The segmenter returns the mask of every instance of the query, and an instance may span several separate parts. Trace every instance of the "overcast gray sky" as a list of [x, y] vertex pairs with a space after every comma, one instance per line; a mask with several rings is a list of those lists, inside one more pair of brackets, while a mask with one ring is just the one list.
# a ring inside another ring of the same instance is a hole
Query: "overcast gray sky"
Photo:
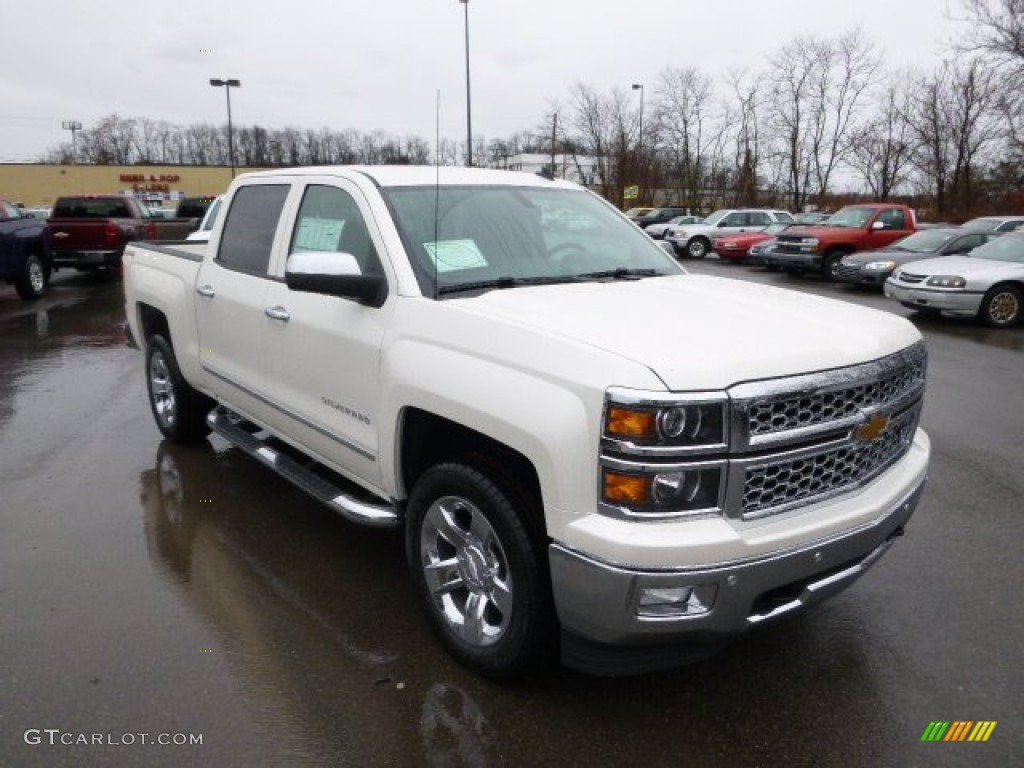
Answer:
[[[412, 134], [434, 142], [435, 94], [441, 91], [441, 135], [461, 139], [465, 137], [464, 16], [459, 0], [349, 0], [10, 0], [1, 12], [0, 161], [34, 160], [45, 150], [69, 138], [60, 121], [74, 118], [88, 127], [105, 114], [162, 119], [177, 123], [226, 122], [224, 91], [207, 85], [211, 77], [241, 79], [242, 89], [231, 92], [235, 124], [284, 127], [380, 130], [400, 136]], [[474, 134], [490, 139], [537, 127], [554, 102], [566, 102], [571, 86], [579, 80], [604, 90], [641, 81], [650, 100], [659, 72], [667, 66], [698, 66], [718, 80], [733, 68], [761, 69], [773, 51], [798, 34], [834, 35], [859, 24], [884, 54], [887, 65], [933, 67], [944, 56], [945, 44], [964, 28], [949, 20], [948, 5], [957, 8], [957, 0], [616, 0], [470, 0], [469, 16]]]

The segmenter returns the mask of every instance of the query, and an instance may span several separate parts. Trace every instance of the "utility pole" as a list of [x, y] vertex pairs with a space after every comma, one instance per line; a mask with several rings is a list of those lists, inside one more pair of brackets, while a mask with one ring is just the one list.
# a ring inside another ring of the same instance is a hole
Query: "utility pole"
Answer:
[[556, 145], [556, 137], [558, 113], [554, 112], [553, 118], [550, 153], [551, 155], [551, 179], [555, 179], [556, 157], [556, 153], [555, 149]]
[[75, 166], [77, 153], [76, 146], [76, 132], [82, 129], [82, 123], [74, 120], [62, 121], [62, 128], [71, 132], [72, 138], [72, 157], [71, 164]]

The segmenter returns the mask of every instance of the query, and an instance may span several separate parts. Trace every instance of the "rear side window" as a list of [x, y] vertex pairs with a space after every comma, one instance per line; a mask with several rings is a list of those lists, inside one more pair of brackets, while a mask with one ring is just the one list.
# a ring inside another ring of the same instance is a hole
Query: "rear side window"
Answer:
[[254, 185], [241, 188], [236, 193], [228, 211], [216, 259], [225, 266], [259, 274], [267, 274], [274, 236], [283, 206], [289, 190], [289, 185]]

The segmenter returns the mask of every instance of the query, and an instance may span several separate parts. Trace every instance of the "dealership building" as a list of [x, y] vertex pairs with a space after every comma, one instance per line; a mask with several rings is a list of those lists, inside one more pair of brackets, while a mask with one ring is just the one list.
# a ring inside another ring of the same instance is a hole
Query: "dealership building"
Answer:
[[[123, 194], [135, 196], [150, 202], [171, 202], [187, 197], [212, 196], [224, 192], [232, 179], [230, 167], [119, 165], [55, 165], [27, 164], [0, 164], [0, 199], [30, 207], [51, 207], [57, 198], [66, 195], [88, 195]], [[253, 168], [237, 168], [236, 174], [259, 169]]]

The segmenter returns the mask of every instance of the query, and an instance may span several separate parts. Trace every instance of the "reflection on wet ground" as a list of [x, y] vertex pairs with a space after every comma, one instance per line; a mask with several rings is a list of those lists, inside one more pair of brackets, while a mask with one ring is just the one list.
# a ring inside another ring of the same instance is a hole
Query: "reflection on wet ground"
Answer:
[[[1024, 754], [1022, 688], [1024, 613], [1010, 585], [1024, 582], [1018, 502], [1024, 490], [1024, 420], [1018, 398], [981, 370], [1018, 382], [1024, 363], [985, 329], [939, 323], [929, 334], [932, 386], [926, 419], [936, 450], [930, 487], [903, 540], [851, 590], [804, 615], [746, 636], [709, 661], [673, 672], [625, 680], [594, 679], [552, 667], [520, 682], [498, 684], [475, 677], [454, 663], [429, 633], [406, 576], [401, 535], [351, 526], [218, 439], [188, 448], [162, 442], [147, 409], [140, 352], [88, 341], [111, 338], [120, 321], [120, 285], [80, 284], [59, 292], [46, 311], [0, 308], [0, 441], [0, 765], [70, 765], [633, 766], [867, 766], [1013, 764]], [[25, 744], [24, 729], [50, 727], [75, 732], [202, 732], [202, 747], [39, 747]], [[986, 745], [920, 745], [920, 735], [932, 719], [984, 719], [1000, 721]]]

